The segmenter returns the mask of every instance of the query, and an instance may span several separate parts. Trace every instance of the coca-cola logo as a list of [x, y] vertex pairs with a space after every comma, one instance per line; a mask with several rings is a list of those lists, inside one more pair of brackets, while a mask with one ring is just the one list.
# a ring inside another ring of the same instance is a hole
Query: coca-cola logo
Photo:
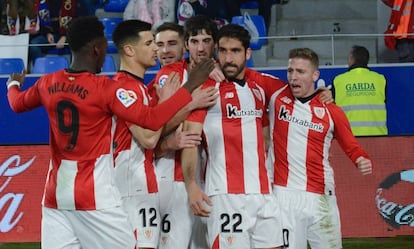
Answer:
[[[378, 211], [381, 216], [388, 224], [394, 228], [398, 229], [402, 226], [407, 226], [414, 227], [414, 198], [408, 201], [404, 201], [404, 203], [400, 203], [402, 200], [389, 199], [393, 197], [393, 191], [399, 191], [395, 189], [399, 186], [398, 185], [410, 183], [410, 184], [414, 183], [414, 169], [405, 170], [391, 174], [382, 181], [377, 190], [376, 197], [376, 204]], [[412, 196], [412, 192], [411, 194], [406, 193], [404, 196]]]
[[34, 156], [28, 161], [22, 164], [21, 163], [21, 159], [19, 155], [13, 155], [5, 161], [0, 165], [0, 180], [2, 180], [0, 183], [0, 214], [4, 214], [0, 218], [0, 232], [4, 233], [8, 232], [14, 228], [22, 218], [25, 212], [18, 211], [24, 197], [24, 193], [19, 193], [7, 192], [7, 187], [13, 179], [13, 177], [23, 173], [26, 170], [32, 165], [36, 157]]

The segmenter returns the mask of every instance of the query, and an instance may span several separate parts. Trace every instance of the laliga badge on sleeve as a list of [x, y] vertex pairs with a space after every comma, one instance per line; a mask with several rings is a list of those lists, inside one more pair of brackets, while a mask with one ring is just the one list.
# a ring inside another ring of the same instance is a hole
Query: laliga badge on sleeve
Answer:
[[116, 92], [116, 96], [119, 101], [126, 107], [128, 107], [132, 105], [137, 99], [137, 96], [135, 92], [130, 90], [122, 89], [124, 88], [119, 88]]

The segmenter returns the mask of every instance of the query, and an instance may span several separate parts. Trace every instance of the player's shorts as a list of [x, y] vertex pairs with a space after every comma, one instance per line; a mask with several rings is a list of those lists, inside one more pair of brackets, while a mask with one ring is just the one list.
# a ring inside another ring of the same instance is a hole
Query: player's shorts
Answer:
[[207, 219], [206, 217], [194, 216], [194, 220], [193, 227], [190, 244], [190, 249], [204, 249], [208, 248], [207, 235]]
[[120, 249], [133, 249], [136, 243], [132, 228], [128, 220], [128, 216], [121, 207], [117, 207], [100, 210], [61, 210], [42, 207], [41, 245], [43, 249], [79, 249], [84, 248], [105, 249], [109, 248]]
[[338, 249], [342, 248], [341, 235], [340, 218], [335, 195], [325, 195], [308, 192], [300, 190], [294, 190], [279, 186], [274, 186], [273, 192], [280, 204], [283, 230], [283, 235], [285, 248], [307, 248], [307, 240], [313, 249]]
[[122, 197], [123, 206], [129, 215], [129, 219], [131, 223], [135, 233], [137, 237], [137, 247], [150, 248], [157, 248], [159, 240], [160, 226], [159, 198], [159, 193], [152, 193], [150, 194], [146, 194], [126, 197]]
[[212, 196], [210, 198], [213, 204], [210, 215], [207, 219], [208, 241], [210, 248], [219, 248], [223, 249], [228, 248], [248, 249], [253, 248], [268, 248], [281, 246], [283, 242], [279, 207], [273, 194], [221, 194]]
[[160, 208], [161, 218], [161, 234], [158, 249], [167, 249], [188, 248], [190, 241], [194, 216], [189, 206], [187, 194], [184, 182], [160, 181], [159, 184]]

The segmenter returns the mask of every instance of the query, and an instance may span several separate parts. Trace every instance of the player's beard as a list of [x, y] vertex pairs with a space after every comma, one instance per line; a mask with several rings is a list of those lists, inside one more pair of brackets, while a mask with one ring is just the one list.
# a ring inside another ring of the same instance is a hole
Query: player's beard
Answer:
[[[232, 81], [236, 79], [241, 73], [245, 67], [245, 63], [239, 66], [235, 64], [229, 63], [225, 63], [221, 68], [222, 71], [224, 75], [228, 81]], [[230, 68], [232, 69], [231, 71], [227, 71], [226, 68]]]

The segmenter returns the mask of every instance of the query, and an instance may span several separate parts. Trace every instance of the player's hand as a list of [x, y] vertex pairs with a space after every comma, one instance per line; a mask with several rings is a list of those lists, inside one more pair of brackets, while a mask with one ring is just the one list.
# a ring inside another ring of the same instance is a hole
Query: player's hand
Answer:
[[194, 110], [200, 108], [206, 108], [211, 106], [215, 104], [217, 100], [218, 94], [218, 90], [213, 87], [210, 87], [203, 89], [199, 88], [195, 89], [192, 94], [192, 100], [189, 105], [189, 110]]
[[159, 104], [160, 103], [164, 101], [170, 97], [177, 91], [180, 86], [180, 77], [178, 73], [177, 72], [174, 72], [170, 73], [164, 84], [162, 88], [157, 84], [154, 84], [159, 100]]
[[194, 215], [202, 216], [203, 217], [207, 217], [209, 216], [211, 212], [209, 207], [212, 206], [212, 202], [196, 183], [191, 183], [191, 184], [187, 186], [187, 191], [189, 200], [189, 204], [191, 209], [192, 210]]
[[363, 175], [371, 174], [372, 172], [372, 164], [371, 160], [368, 159], [364, 157], [361, 156], [357, 158], [355, 162], [356, 163], [358, 168]]
[[332, 93], [330, 89], [324, 86], [321, 86], [317, 88], [320, 92], [320, 100], [325, 104], [333, 103], [334, 101]]
[[57, 42], [56, 47], [56, 48], [60, 49], [65, 47], [64, 46], [66, 41], [66, 36], [61, 36]]
[[215, 63], [215, 67], [211, 73], [210, 72], [209, 77], [217, 82], [221, 82], [221, 81], [225, 80], [225, 77], [222, 71], [217, 63]]
[[203, 83], [206, 81], [210, 73], [213, 71], [214, 67], [214, 63], [213, 59], [206, 59], [204, 60], [203, 60], [190, 70], [187, 82], [182, 86], [185, 88], [190, 92], [192, 92]]
[[21, 73], [12, 73], [9, 77], [6, 83], [7, 88], [8, 90], [13, 86], [17, 86], [18, 88], [22, 87], [25, 79], [26, 74], [26, 70], [22, 70], [24, 71], [20, 74]]
[[168, 139], [167, 137], [168, 147], [171, 150], [179, 150], [200, 145], [201, 141], [201, 137], [200, 134], [188, 131], [182, 131], [182, 124], [180, 124], [174, 133]]

